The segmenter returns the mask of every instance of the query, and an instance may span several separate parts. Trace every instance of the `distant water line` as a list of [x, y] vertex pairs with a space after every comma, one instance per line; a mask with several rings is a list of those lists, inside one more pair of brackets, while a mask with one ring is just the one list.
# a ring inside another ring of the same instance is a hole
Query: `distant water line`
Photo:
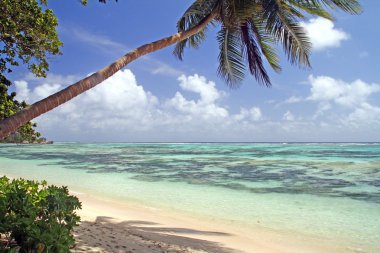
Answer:
[[360, 249], [364, 252], [380, 253], [380, 144], [328, 143], [324, 144], [316, 143], [311, 144], [221, 143], [162, 144], [140, 143], [128, 144], [124, 143], [94, 144], [61, 143], [52, 145], [0, 145], [0, 173], [32, 178], [44, 179], [86, 191], [113, 197], [125, 201], [135, 201], [149, 206], [168, 209], [221, 220], [233, 225], [250, 227], [259, 225], [267, 228], [339, 240], [347, 243], [347, 247]]

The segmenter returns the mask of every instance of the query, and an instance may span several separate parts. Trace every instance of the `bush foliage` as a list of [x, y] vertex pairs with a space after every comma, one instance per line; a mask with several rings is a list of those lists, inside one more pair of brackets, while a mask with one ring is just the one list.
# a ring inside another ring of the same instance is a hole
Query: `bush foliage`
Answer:
[[0, 252], [36, 252], [40, 253], [45, 252], [69, 252], [69, 249], [73, 247], [75, 242], [72, 233], [73, 228], [78, 225], [80, 218], [74, 211], [81, 208], [78, 198], [69, 194], [67, 187], [48, 186], [45, 180], [41, 182], [21, 179], [17, 179], [11, 180], [4, 176], [0, 180]]

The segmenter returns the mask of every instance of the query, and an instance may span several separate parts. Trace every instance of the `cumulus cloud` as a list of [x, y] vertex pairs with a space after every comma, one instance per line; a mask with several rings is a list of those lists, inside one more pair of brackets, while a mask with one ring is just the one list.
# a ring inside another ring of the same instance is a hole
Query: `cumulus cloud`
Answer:
[[342, 41], [349, 39], [349, 34], [340, 29], [335, 28], [333, 22], [323, 18], [319, 17], [314, 19], [310, 19], [309, 22], [301, 22], [301, 26], [305, 28], [310, 39], [312, 43], [313, 49], [318, 50], [322, 50], [331, 47], [339, 47]]
[[357, 107], [366, 102], [369, 96], [380, 91], [380, 85], [376, 84], [368, 84], [359, 79], [351, 83], [349, 83], [326, 76], [320, 76], [316, 77], [312, 76], [309, 76], [309, 81], [311, 85], [311, 95], [306, 99], [310, 100], [324, 102], [333, 102], [339, 105], [347, 107]]
[[[162, 138], [170, 136], [175, 138], [184, 133], [195, 136], [221, 136], [223, 131], [228, 131], [228, 128], [238, 128], [241, 120], [248, 124], [253, 124], [263, 118], [259, 107], [243, 108], [236, 114], [229, 111], [227, 107], [222, 105], [222, 101], [225, 96], [224, 92], [217, 89], [215, 83], [197, 74], [188, 76], [182, 75], [178, 78], [180, 90], [176, 92], [174, 96], [161, 101], [155, 96], [139, 85], [133, 73], [129, 70], [124, 70], [117, 73], [112, 77], [92, 89], [37, 119], [40, 124], [40, 129], [53, 135], [72, 136], [82, 135], [89, 138], [113, 140], [118, 136], [123, 140], [142, 140], [150, 138], [154, 135], [156, 139], [161, 136]], [[65, 85], [43, 83], [31, 89], [26, 81], [16, 81], [16, 91], [29, 102], [33, 102], [49, 95], [63, 88]], [[189, 92], [194, 94], [191, 99], [185, 94]]]
[[[380, 136], [378, 130], [380, 126], [380, 107], [370, 98], [380, 91], [380, 85], [367, 83], [360, 80], [347, 82], [326, 76], [309, 76], [310, 94], [306, 97], [290, 97], [282, 107], [276, 107], [276, 104], [266, 104], [268, 115], [257, 105], [241, 107], [238, 111], [231, 110], [226, 93], [218, 89], [215, 83], [198, 74], [178, 76], [178, 90], [171, 96], [160, 99], [140, 85], [131, 70], [122, 70], [101, 84], [48, 113], [41, 116], [36, 120], [42, 133], [49, 138], [56, 140], [93, 141], [283, 141], [354, 141], [349, 137], [362, 135], [358, 140], [372, 140], [368, 136]], [[37, 85], [30, 85], [26, 80], [15, 81], [17, 96], [31, 103], [67, 86], [65, 84], [41, 82]], [[296, 115], [286, 107], [290, 103], [293, 108], [298, 106], [304, 114]], [[313, 111], [313, 103], [317, 104], [316, 111]], [[274, 111], [280, 110], [279, 115]], [[315, 116], [308, 116], [306, 112]]]
[[185, 91], [189, 91], [195, 93], [199, 95], [199, 99], [195, 100], [187, 99], [184, 96], [181, 92], [176, 92], [175, 96], [171, 99], [167, 100], [165, 104], [172, 109], [174, 109], [177, 116], [180, 115], [184, 116], [188, 119], [202, 119], [209, 122], [213, 122], [222, 120], [228, 117], [229, 113], [226, 108], [222, 107], [218, 103], [223, 94], [215, 88], [215, 83], [211, 81], [207, 81], [205, 77], [196, 74], [192, 76], [188, 76], [182, 75], [178, 78], [180, 88]]
[[260, 108], [258, 107], [253, 107], [249, 109], [243, 108], [240, 109], [240, 113], [234, 116], [234, 120], [235, 119], [238, 121], [247, 121], [245, 120], [252, 121], [258, 121], [263, 119], [263, 116]]
[[62, 86], [59, 84], [48, 84], [46, 83], [39, 86], [38, 86], [34, 89], [34, 93], [35, 99], [32, 100], [42, 99], [60, 90]]
[[325, 76], [310, 76], [309, 81], [311, 86], [310, 95], [307, 100], [318, 103], [318, 108], [313, 117], [314, 120], [323, 116], [324, 116], [325, 120], [329, 118], [330, 122], [334, 125], [335, 128], [343, 128], [358, 129], [360, 128], [364, 131], [369, 131], [369, 129], [376, 129], [380, 127], [380, 107], [377, 106], [370, 103], [370, 97], [380, 92], [380, 84], [369, 84], [359, 79], [352, 82], [351, 83]]
[[[379, 105], [380, 84], [373, 83], [369, 83], [359, 79], [349, 82], [328, 76], [314, 76], [310, 75], [307, 82], [310, 86], [309, 94], [304, 97], [293, 96], [273, 106], [277, 110], [285, 110], [282, 114], [282, 121], [278, 119], [273, 119], [266, 121], [258, 127], [272, 128], [273, 134], [278, 133], [288, 137], [292, 140], [298, 139], [296, 135], [301, 136], [303, 141], [307, 140], [328, 141], [378, 141], [380, 137], [378, 129], [380, 128], [380, 103]], [[286, 107], [290, 104], [300, 112], [300, 115], [295, 115]]]
[[199, 102], [203, 104], [208, 104], [213, 103], [221, 97], [221, 93], [216, 89], [216, 87], [215, 83], [211, 81], [207, 81], [205, 77], [196, 75], [187, 77], [185, 75], [181, 75], [178, 79], [180, 82], [180, 87], [184, 90], [186, 90], [194, 92], [199, 94], [200, 98]]
[[63, 75], [51, 73], [48, 73], [46, 78], [40, 79], [42, 78], [37, 77], [33, 74], [32, 73], [28, 73], [25, 77], [24, 79], [29, 82], [36, 83], [41, 83], [41, 79], [43, 83], [54, 84], [67, 85], [72, 84], [81, 79], [79, 76], [73, 75]]
[[28, 83], [27, 82], [22, 80], [23, 81], [14, 81], [15, 85], [17, 96], [16, 94], [16, 99], [20, 101], [26, 100], [30, 101], [29, 97], [30, 91], [28, 87]]
[[33, 103], [54, 93], [58, 91], [62, 88], [62, 85], [58, 84], [52, 84], [44, 83], [35, 87], [33, 90], [30, 90], [27, 82], [25, 81], [15, 81], [15, 85], [17, 96], [16, 94], [16, 99], [19, 100], [25, 100], [30, 103]]
[[373, 106], [367, 103], [363, 103], [360, 107], [356, 108], [353, 112], [349, 114], [345, 123], [347, 122], [348, 124], [352, 125], [357, 128], [359, 128], [361, 124], [360, 123], [364, 122], [369, 125], [373, 125], [377, 130], [380, 124], [380, 107]]
[[[78, 97], [55, 109], [51, 112], [40, 117], [38, 120], [44, 128], [53, 128], [62, 129], [59, 131], [78, 131], [83, 128], [90, 131], [94, 129], [118, 129], [123, 128], [123, 125], [127, 124], [132, 128], [138, 128], [138, 126], [133, 124], [134, 121], [143, 122], [149, 115], [149, 108], [154, 106], [157, 102], [157, 98], [152, 95], [148, 92], [144, 91], [143, 87], [137, 84], [135, 77], [130, 70], [127, 70], [119, 72], [112, 77], [101, 84]], [[49, 95], [65, 87], [58, 84], [50, 84], [44, 83], [37, 86], [33, 89], [28, 89], [27, 102], [33, 102]], [[19, 87], [25, 90], [25, 86], [19, 85], [15, 88], [19, 95]]]
[[[74, 83], [80, 79], [78, 76], [73, 75], [69, 75], [65, 76], [52, 73], [49, 73], [46, 78], [39, 78], [30, 73], [28, 73], [24, 78], [24, 80], [19, 81], [15, 81], [15, 86], [17, 94], [16, 99], [21, 100], [25, 100], [30, 103], [33, 103], [50, 95], [60, 90], [66, 86]], [[34, 89], [30, 89], [31, 86], [34, 86]]]

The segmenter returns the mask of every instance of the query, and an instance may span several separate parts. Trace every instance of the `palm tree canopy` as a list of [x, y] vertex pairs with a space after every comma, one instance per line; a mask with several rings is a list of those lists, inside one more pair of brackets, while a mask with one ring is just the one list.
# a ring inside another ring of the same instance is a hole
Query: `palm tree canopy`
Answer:
[[[310, 16], [317, 16], [332, 20], [333, 16], [328, 10], [342, 10], [351, 14], [357, 14], [361, 12], [361, 7], [358, 0], [196, 0], [186, 11], [177, 23], [178, 31], [185, 31], [195, 26], [208, 16], [214, 14], [216, 18], [207, 26], [219, 24], [220, 28], [217, 37], [220, 51], [218, 73], [231, 87], [238, 85], [244, 78], [246, 66], [259, 83], [270, 87], [271, 82], [262, 60], [265, 59], [274, 71], [281, 72], [276, 45], [281, 45], [291, 64], [306, 67], [310, 67], [309, 59], [311, 44], [305, 30], [299, 23]], [[178, 43], [173, 52], [182, 61], [185, 47], [197, 48], [205, 38], [206, 26], [202, 31]]]

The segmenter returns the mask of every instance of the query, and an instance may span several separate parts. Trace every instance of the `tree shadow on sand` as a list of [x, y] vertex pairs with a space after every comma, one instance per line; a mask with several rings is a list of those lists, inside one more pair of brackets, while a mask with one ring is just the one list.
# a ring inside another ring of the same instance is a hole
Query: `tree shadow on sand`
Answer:
[[135, 220], [125, 221], [117, 223], [110, 217], [98, 216], [94, 222], [83, 221], [75, 231], [76, 246], [71, 252], [79, 253], [80, 252], [98, 252], [151, 253], [155, 252], [180, 253], [200, 252], [217, 253], [237, 253], [238, 251], [225, 247], [219, 243], [201, 239], [192, 238], [191, 236], [203, 235], [210, 236], [217, 236], [226, 237], [231, 236], [231, 234], [213, 231], [204, 231], [184, 228], [168, 227], [163, 227], [157, 223]]

